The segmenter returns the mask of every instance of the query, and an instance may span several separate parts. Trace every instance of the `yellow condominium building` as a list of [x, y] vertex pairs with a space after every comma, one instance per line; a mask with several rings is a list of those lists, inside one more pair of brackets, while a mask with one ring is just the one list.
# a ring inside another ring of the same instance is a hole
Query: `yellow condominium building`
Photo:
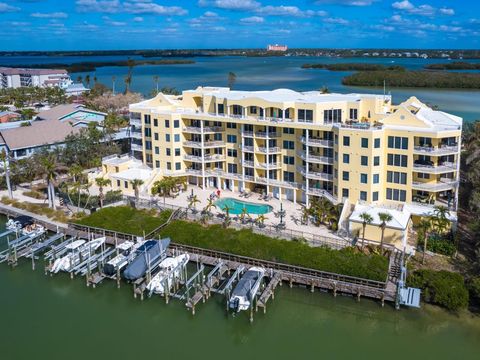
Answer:
[[152, 170], [156, 180], [164, 176], [188, 176], [190, 182], [203, 187], [215, 187], [237, 191], [262, 191], [274, 197], [307, 204], [315, 197], [323, 196], [335, 203], [346, 203], [367, 206], [382, 206], [397, 210], [408, 205], [410, 215], [423, 215], [432, 210], [434, 205], [443, 204], [454, 214], [457, 208], [462, 118], [432, 109], [413, 97], [398, 105], [393, 105], [390, 96], [366, 94], [324, 94], [318, 91], [300, 92], [284, 89], [269, 91], [239, 91], [215, 87], [200, 87], [175, 96], [160, 94], [154, 98], [130, 106], [132, 133], [132, 153]]

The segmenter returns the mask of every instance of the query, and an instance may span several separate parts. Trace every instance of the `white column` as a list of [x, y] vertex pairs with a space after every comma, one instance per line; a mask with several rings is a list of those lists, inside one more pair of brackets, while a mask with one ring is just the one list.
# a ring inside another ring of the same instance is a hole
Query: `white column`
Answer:
[[460, 164], [461, 160], [460, 156], [461, 152], [461, 141], [462, 139], [460, 135], [457, 142], [458, 144], [458, 151], [455, 155], [457, 164], [456, 163], [457, 167], [456, 177], [457, 185], [455, 188], [455, 211], [459, 210], [458, 209], [458, 199], [459, 195], [460, 179]]
[[265, 120], [266, 116], [266, 108], [262, 108], [263, 110], [263, 120]]
[[200, 120], [201, 136], [201, 156], [202, 176], [202, 184], [204, 190], [206, 186], [205, 175], [205, 157], [204, 138], [204, 121], [202, 120]]
[[285, 109], [282, 109], [282, 120], [285, 121]]
[[217, 117], [218, 115], [218, 105], [216, 99], [215, 101], [215, 113]]
[[296, 205], [297, 200], [296, 199], [296, 189], [293, 189], [293, 201]]
[[226, 109], [227, 107], [227, 116], [230, 116], [230, 105], [229, 107], [227, 103]]
[[282, 197], [282, 189], [279, 185], [278, 190], [279, 188], [279, 198], [281, 201]]
[[[265, 160], [267, 165], [266, 170], [267, 188], [267, 196], [269, 193], [269, 182], [270, 176], [269, 172], [270, 168], [269, 163], [269, 139], [267, 135], [266, 140], [266, 160]], [[268, 135], [269, 131], [269, 126], [266, 126], [266, 132]]]
[[307, 127], [306, 132], [306, 137], [305, 135], [306, 143], [306, 150], [305, 154], [306, 166], [305, 172], [306, 176], [306, 192], [305, 190], [306, 196], [306, 205], [308, 208], [309, 204], [309, 197], [308, 193], [309, 189], [309, 180], [307, 176], [308, 176], [309, 172], [309, 144], [308, 146], [309, 140], [309, 131]]

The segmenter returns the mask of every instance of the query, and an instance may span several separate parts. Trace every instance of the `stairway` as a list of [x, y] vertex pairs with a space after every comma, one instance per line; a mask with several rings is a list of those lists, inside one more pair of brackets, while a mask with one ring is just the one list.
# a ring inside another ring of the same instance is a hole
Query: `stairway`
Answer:
[[390, 259], [388, 275], [388, 280], [396, 285], [401, 275], [401, 269], [403, 265], [403, 254], [401, 251], [394, 249], [391, 255], [390, 254]]

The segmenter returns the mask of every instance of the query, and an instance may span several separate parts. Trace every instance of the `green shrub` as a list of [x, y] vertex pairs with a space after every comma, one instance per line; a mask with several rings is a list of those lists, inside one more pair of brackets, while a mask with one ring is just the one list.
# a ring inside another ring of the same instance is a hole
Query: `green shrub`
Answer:
[[26, 196], [36, 199], [44, 199], [46, 198], [44, 194], [40, 192], [32, 190], [28, 191], [26, 191], [22, 193], [25, 197]]
[[460, 274], [446, 271], [437, 271], [424, 269], [413, 272], [407, 279], [407, 286], [416, 287], [422, 289], [422, 296], [424, 301], [441, 306], [449, 310], [454, 311], [467, 307], [469, 302], [469, 294], [464, 282], [464, 278]]
[[469, 291], [470, 291], [470, 295], [475, 301], [480, 302], [480, 276], [479, 276], [471, 279], [468, 285]]

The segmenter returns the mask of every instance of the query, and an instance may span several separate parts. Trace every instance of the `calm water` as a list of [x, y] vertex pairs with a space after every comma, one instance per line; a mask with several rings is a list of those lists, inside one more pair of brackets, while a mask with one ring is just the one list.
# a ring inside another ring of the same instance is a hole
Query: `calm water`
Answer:
[[215, 203], [219, 209], [224, 209], [226, 205], [230, 209], [230, 213], [237, 215], [242, 214], [244, 207], [249, 214], [266, 214], [272, 211], [272, 207], [269, 205], [264, 205], [241, 201], [231, 198], [224, 198], [215, 202]]
[[[341, 84], [341, 79], [351, 72], [333, 72], [325, 70], [307, 69], [300, 69], [301, 65], [305, 63], [363, 62], [402, 65], [410, 69], [422, 69], [426, 64], [448, 62], [448, 60], [432, 59], [402, 58], [398, 59], [380, 58], [375, 59], [361, 58], [340, 59], [319, 57], [280, 57], [258, 58], [234, 57], [196, 57], [196, 64], [181, 65], [159, 66], [148, 65], [135, 67], [133, 75], [132, 90], [148, 94], [154, 87], [154, 76], [160, 76], [160, 86], [174, 87], [181, 90], [190, 89], [200, 86], [227, 86], [227, 74], [231, 71], [235, 72], [237, 76], [236, 89], [249, 90], [260, 90], [282, 88], [289, 88], [300, 91], [315, 90], [325, 86], [335, 92], [370, 92], [383, 93], [383, 89], [378, 89], [354, 87], [346, 87]], [[393, 95], [395, 103], [401, 102], [413, 94], [423, 101], [438, 106], [443, 110], [461, 116], [467, 121], [480, 119], [480, 91], [417, 89], [386, 89]], [[126, 56], [66, 57], [23, 57], [0, 57], [0, 64], [65, 63], [75, 63], [83, 61], [105, 61], [126, 59]], [[97, 69], [96, 74], [99, 81], [111, 87], [112, 81], [112, 76], [116, 76], [116, 86], [119, 91], [124, 89], [123, 79], [129, 70], [125, 67], [104, 67]], [[71, 75], [75, 79], [80, 75], [84, 77], [87, 73], [80, 73]], [[92, 79], [95, 73], [90, 73]]]
[[478, 359], [480, 348], [480, 319], [452, 316], [434, 307], [427, 307], [422, 310], [407, 310], [396, 311], [389, 306], [382, 308], [375, 302], [366, 300], [356, 303], [352, 298], [320, 293], [313, 293], [301, 288], [279, 287], [274, 301], [269, 304], [267, 314], [257, 313], [253, 324], [249, 323], [247, 313], [234, 317], [226, 315], [224, 299], [216, 295], [197, 308], [197, 314], [193, 317], [179, 301], [175, 300], [166, 305], [160, 297], [147, 299], [143, 302], [133, 299], [131, 287], [124, 284], [120, 290], [109, 280], [96, 289], [86, 288], [83, 279], [70, 280], [65, 274], [47, 278], [39, 266], [36, 272], [31, 271], [29, 262], [24, 262], [13, 271], [4, 264], [0, 265], [0, 283], [2, 287], [0, 306], [2, 312], [0, 334], [0, 347], [3, 359], [66, 358], [73, 360], [82, 359], [129, 359], [158, 358], [173, 356], [177, 359], [196, 358], [249, 359], [320, 358], [335, 359], [356, 357], [373, 359]]

